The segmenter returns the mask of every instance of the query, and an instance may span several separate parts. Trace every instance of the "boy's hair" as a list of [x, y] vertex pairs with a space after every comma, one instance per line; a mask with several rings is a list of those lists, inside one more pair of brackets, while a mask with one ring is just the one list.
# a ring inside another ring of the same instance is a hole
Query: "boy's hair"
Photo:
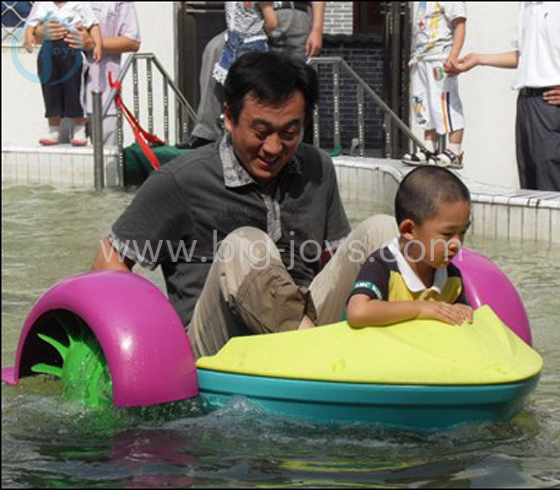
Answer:
[[268, 51], [270, 52], [250, 52], [241, 56], [230, 68], [224, 86], [225, 100], [231, 112], [233, 123], [237, 124], [244, 105], [245, 95], [250, 94], [261, 103], [280, 104], [286, 101], [296, 92], [301, 92], [305, 102], [305, 115], [306, 121], [310, 120], [317, 101], [319, 92], [317, 75], [314, 69], [300, 60], [289, 55]]
[[463, 201], [471, 203], [470, 192], [463, 182], [453, 173], [445, 168], [434, 166], [422, 166], [410, 172], [400, 183], [395, 200], [395, 214], [398, 224], [407, 219], [412, 219], [417, 225], [436, 215], [440, 203], [451, 203]]

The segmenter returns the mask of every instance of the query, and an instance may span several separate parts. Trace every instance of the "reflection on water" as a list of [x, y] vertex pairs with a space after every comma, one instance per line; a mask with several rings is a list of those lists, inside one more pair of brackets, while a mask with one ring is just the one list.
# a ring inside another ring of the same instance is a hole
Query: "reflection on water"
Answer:
[[[2, 386], [2, 485], [12, 487], [88, 487], [301, 486], [467, 487], [550, 487], [560, 485], [558, 457], [560, 453], [560, 336], [556, 330], [560, 307], [557, 297], [560, 284], [560, 250], [541, 244], [524, 244], [472, 239], [470, 245], [492, 257], [520, 289], [532, 322], [535, 345], [545, 358], [545, 370], [529, 408], [510, 423], [460, 427], [452, 431], [423, 434], [398, 432], [362, 425], [326, 425], [279, 417], [263, 412], [238, 398], [228, 408], [208, 415], [202, 400], [187, 401], [161, 407], [92, 411], [65, 402], [60, 396], [60, 384], [40, 378], [28, 378], [22, 386], [14, 388]], [[89, 268], [97, 244], [133, 195], [108, 191], [100, 197], [86, 192], [57, 191], [46, 187], [31, 188], [9, 187], [3, 189], [2, 216], [2, 363], [13, 362], [19, 331], [33, 302], [54, 282]], [[142, 273], [162, 287], [160, 273]]]

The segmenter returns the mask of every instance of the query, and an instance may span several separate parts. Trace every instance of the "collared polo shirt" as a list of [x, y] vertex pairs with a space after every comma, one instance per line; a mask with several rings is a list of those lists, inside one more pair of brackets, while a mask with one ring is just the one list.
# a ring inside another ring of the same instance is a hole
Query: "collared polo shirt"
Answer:
[[385, 301], [416, 301], [421, 300], [468, 304], [463, 291], [461, 274], [458, 268], [452, 264], [442, 268], [438, 268], [435, 273], [433, 286], [429, 288], [425, 286], [407, 262], [399, 247], [399, 241], [396, 237], [388, 246], [378, 250], [368, 258], [363, 266], [351, 292], [350, 297], [357, 294], [362, 294], [374, 299]]
[[556, 86], [560, 84], [560, 4], [554, 1], [542, 2], [530, 1], [532, 2], [520, 2], [517, 31], [513, 44], [515, 48], [519, 53], [519, 61], [512, 89], [519, 90], [526, 87], [537, 88]]
[[230, 233], [243, 226], [250, 226], [265, 231], [275, 242], [286, 268], [297, 285], [308, 286], [320, 269], [320, 256], [327, 246], [333, 247], [350, 233], [350, 227], [339, 195], [334, 165], [326, 153], [310, 145], [300, 143], [294, 160], [288, 163], [276, 178], [276, 185], [272, 191], [254, 181], [235, 155], [230, 140], [226, 139], [181, 156], [151, 174], [128, 207], [113, 226], [109, 237], [113, 246], [130, 259], [152, 269], [161, 265], [169, 297], [185, 324], [189, 322], [220, 242]]

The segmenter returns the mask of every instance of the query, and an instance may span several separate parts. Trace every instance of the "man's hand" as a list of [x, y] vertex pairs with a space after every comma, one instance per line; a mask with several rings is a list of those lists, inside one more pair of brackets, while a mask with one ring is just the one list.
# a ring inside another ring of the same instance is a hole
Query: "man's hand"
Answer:
[[315, 57], [319, 55], [322, 49], [322, 45], [323, 41], [322, 37], [322, 33], [317, 31], [313, 30], [310, 34], [307, 40], [306, 47], [306, 57]]
[[63, 39], [68, 33], [67, 29], [56, 21], [52, 21], [48, 23], [37, 27], [35, 32], [40, 31], [40, 36], [42, 40], [57, 41]]
[[64, 38], [64, 40], [68, 46], [72, 49], [81, 49], [85, 51], [93, 50], [95, 46], [93, 40], [90, 35], [88, 30], [80, 26], [77, 30], [77, 36], [75, 31], [73, 34], [68, 32]]
[[103, 54], [103, 50], [102, 46], [95, 46], [94, 50], [93, 51], [93, 56], [94, 60], [98, 63], [101, 61]]
[[478, 53], [469, 53], [464, 57], [458, 60], [457, 68], [461, 73], [466, 72], [480, 64], [480, 59]]
[[555, 106], [560, 106], [560, 86], [558, 87], [554, 87], [550, 90], [544, 93], [543, 95], [543, 99], [549, 104]]
[[453, 325], [460, 325], [465, 322], [473, 323], [473, 309], [465, 305], [453, 305], [443, 302], [421, 301], [419, 304], [419, 312], [417, 318], [420, 319], [427, 319], [438, 320]]

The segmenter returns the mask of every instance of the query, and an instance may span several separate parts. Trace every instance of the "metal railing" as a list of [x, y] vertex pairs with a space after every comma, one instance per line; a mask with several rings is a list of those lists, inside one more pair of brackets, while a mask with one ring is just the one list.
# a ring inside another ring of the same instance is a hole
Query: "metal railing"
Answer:
[[[155, 124], [154, 111], [154, 68], [160, 73], [163, 83], [162, 89], [163, 105], [163, 141], [169, 142], [170, 134], [170, 101], [169, 88], [175, 96], [176, 112], [175, 138], [176, 142], [185, 142], [189, 134], [190, 123], [196, 121], [196, 113], [161, 63], [153, 53], [132, 53], [125, 60], [115, 82], [122, 82], [132, 68], [133, 106], [133, 114], [136, 119], [140, 121], [140, 98], [139, 61], [145, 60], [146, 66], [146, 73], [148, 132], [153, 133]], [[103, 149], [103, 124], [115, 102], [117, 90], [111, 90], [100, 112], [94, 105], [92, 116], [92, 131], [94, 152], [95, 170], [95, 176], [100, 173], [96, 166], [104, 166]], [[116, 107], [117, 123], [118, 174], [120, 187], [124, 186], [124, 172], [123, 149], [124, 137], [122, 112]], [[96, 141], [97, 137], [101, 141]]]
[[[383, 100], [348, 64], [344, 59], [337, 57], [319, 57], [309, 59], [309, 64], [315, 67], [322, 65], [332, 65], [333, 87], [333, 116], [334, 120], [333, 131], [333, 141], [335, 149], [341, 147], [341, 68], [356, 82], [357, 88], [358, 137], [358, 144], [357, 148], [359, 156], [365, 156], [365, 113], [364, 97], [366, 93], [411, 141], [416, 148], [426, 149], [423, 143]], [[313, 140], [315, 146], [320, 146], [320, 118], [319, 107], [316, 107], [313, 117]], [[385, 124], [385, 132], [391, 132], [390, 124]], [[390, 141], [390, 133], [386, 137]]]

